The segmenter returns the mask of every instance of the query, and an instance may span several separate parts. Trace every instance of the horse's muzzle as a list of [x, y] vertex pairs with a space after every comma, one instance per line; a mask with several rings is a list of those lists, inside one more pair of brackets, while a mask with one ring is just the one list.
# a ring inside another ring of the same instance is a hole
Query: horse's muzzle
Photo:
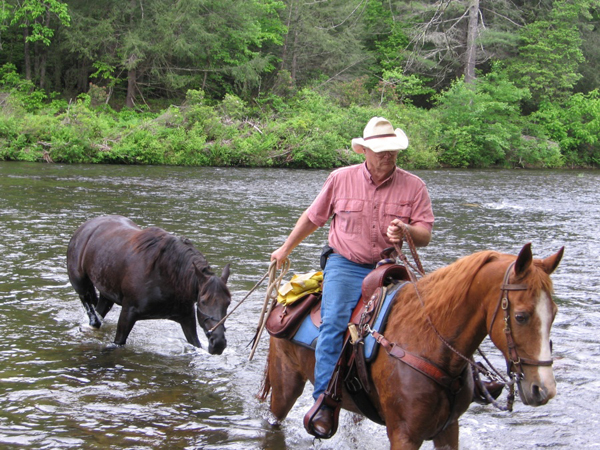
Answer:
[[209, 354], [214, 354], [218, 355], [222, 354], [225, 349], [227, 345], [227, 341], [226, 341], [225, 337], [220, 337], [210, 336], [209, 339], [209, 345], [208, 350]]
[[537, 382], [528, 383], [523, 380], [518, 384], [519, 394], [522, 402], [527, 405], [535, 407], [544, 405], [556, 395], [556, 386], [555, 384], [547, 386], [541, 383], [535, 383]]

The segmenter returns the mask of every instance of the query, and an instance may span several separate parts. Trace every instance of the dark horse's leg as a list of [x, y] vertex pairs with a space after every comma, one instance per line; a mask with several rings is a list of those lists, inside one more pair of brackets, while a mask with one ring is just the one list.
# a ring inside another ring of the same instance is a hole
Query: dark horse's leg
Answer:
[[127, 339], [134, 325], [137, 320], [137, 315], [134, 308], [129, 308], [123, 305], [120, 314], [117, 325], [117, 329], [114, 344], [118, 346], [122, 346], [125, 345]]
[[114, 305], [114, 302], [113, 302], [103, 295], [101, 293], [97, 305], [95, 309], [97, 313], [103, 318], [105, 317], [107, 313], [111, 310]]
[[196, 318], [194, 314], [193, 308], [191, 308], [189, 313], [184, 317], [180, 318], [178, 321], [182, 329], [187, 341], [192, 345], [196, 347], [201, 347], [197, 332], [196, 323]]
[[98, 304], [98, 299], [95, 288], [89, 279], [77, 284], [76, 289], [79, 295], [80, 299], [87, 314], [89, 318], [89, 325], [94, 328], [99, 328], [102, 323], [98, 317], [94, 308], [94, 305]]

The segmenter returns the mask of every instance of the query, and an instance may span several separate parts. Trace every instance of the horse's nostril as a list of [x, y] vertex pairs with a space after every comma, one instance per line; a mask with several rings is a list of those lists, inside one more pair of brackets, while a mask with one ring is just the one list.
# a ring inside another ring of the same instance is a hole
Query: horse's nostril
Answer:
[[532, 393], [535, 399], [541, 401], [545, 400], [547, 396], [545, 390], [536, 384], [535, 383], [532, 387]]
[[218, 339], [212, 338], [210, 339], [209, 340], [209, 353], [214, 354], [222, 354], [227, 345], [227, 341], [224, 339]]

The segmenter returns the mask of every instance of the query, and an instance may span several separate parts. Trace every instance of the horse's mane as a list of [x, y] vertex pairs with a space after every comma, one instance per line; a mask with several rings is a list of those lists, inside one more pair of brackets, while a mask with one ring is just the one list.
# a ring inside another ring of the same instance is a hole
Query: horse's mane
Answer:
[[[419, 295], [425, 304], [427, 311], [435, 311], [436, 315], [444, 316], [450, 314], [454, 308], [458, 306], [465, 297], [478, 271], [486, 264], [501, 257], [498, 252], [488, 250], [475, 253], [461, 258], [449, 265], [438, 269], [423, 277], [417, 284]], [[421, 306], [403, 311], [402, 321], [421, 321], [423, 316]], [[408, 292], [415, 292], [411, 288]]]
[[138, 233], [134, 240], [134, 248], [136, 252], [144, 253], [151, 262], [148, 266], [148, 271], [158, 268], [161, 272], [176, 288], [181, 289], [188, 295], [196, 296], [199, 288], [195, 267], [209, 278], [214, 274], [203, 254], [193, 247], [192, 243], [188, 239], [175, 236], [158, 227], [149, 227]]

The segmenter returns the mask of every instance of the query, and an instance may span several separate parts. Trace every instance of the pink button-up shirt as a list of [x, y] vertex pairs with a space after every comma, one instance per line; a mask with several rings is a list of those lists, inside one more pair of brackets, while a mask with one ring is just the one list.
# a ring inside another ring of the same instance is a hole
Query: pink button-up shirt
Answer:
[[308, 218], [318, 226], [323, 226], [333, 216], [330, 226], [329, 237], [329, 245], [339, 254], [356, 263], [369, 264], [375, 263], [381, 259], [380, 254], [382, 250], [392, 245], [387, 236], [387, 228], [393, 219], [398, 218], [409, 225], [420, 225], [431, 231], [434, 221], [430, 198], [425, 183], [417, 176], [398, 168], [380, 186], [375, 186], [365, 164], [366, 163], [340, 168], [330, 174], [319, 194], [307, 210]]

